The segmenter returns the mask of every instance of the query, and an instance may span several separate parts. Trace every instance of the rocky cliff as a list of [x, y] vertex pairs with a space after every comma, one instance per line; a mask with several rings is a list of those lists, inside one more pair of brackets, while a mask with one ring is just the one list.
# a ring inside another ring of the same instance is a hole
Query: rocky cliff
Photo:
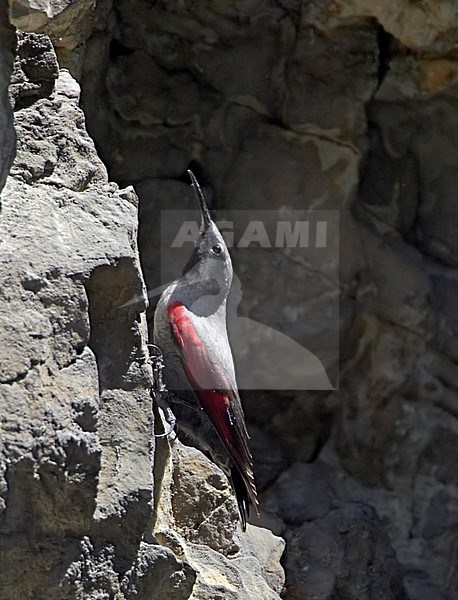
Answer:
[[[0, 440], [0, 599], [95, 598], [259, 598], [371, 600], [435, 600], [452, 598], [458, 587], [456, 474], [458, 427], [457, 209], [454, 197], [458, 120], [458, 5], [452, 0], [370, 2], [365, 0], [157, 2], [144, 0], [10, 0], [0, 6], [0, 391], [2, 434]], [[185, 172], [192, 165], [217, 210], [319, 209], [339, 211], [340, 235], [329, 262], [307, 263], [307, 290], [288, 253], [234, 251], [234, 265], [245, 287], [245, 317], [274, 325], [301, 343], [316, 343], [328, 371], [340, 380], [335, 390], [249, 390], [244, 395], [263, 515], [243, 534], [238, 527], [236, 506], [225, 477], [203, 454], [175, 439], [154, 439], [161, 417], [151, 401], [152, 370], [146, 346], [155, 299], [146, 292], [161, 284], [160, 211], [165, 208], [189, 209], [193, 204]], [[338, 299], [340, 349], [336, 358], [337, 334], [331, 308]], [[339, 256], [338, 282], [330, 279]], [[261, 294], [271, 282], [268, 300]]]

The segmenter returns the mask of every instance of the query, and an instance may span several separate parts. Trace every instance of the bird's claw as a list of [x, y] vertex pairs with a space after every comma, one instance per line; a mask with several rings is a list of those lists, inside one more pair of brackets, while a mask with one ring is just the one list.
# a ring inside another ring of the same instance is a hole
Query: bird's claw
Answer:
[[166, 431], [160, 434], [155, 434], [155, 438], [165, 438], [167, 437], [172, 433], [175, 428], [177, 420], [169, 406], [165, 409], [167, 416], [167, 418], [165, 419], [169, 426]]

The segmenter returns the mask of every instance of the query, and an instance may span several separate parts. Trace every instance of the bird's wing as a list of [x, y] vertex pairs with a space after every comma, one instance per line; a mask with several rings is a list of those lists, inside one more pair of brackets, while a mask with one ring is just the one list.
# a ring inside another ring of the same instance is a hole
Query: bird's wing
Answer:
[[[184, 370], [204, 410], [212, 422], [234, 463], [246, 489], [245, 495], [246, 500], [244, 509], [248, 510], [248, 496], [258, 514], [258, 503], [252, 467], [252, 458], [248, 445], [249, 436], [246, 427], [243, 411], [238, 393], [231, 384], [207, 345], [199, 336], [193, 323], [189, 310], [180, 302], [172, 302], [167, 309], [168, 318], [175, 339], [180, 349]], [[238, 494], [242, 482], [235, 476], [234, 486]]]

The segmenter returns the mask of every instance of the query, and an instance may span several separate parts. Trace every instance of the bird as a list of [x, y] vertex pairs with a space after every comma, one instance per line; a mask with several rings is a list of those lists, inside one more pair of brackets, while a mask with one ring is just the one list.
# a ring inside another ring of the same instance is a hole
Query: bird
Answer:
[[163, 378], [177, 422], [178, 431], [212, 459], [225, 473], [231, 484], [236, 498], [243, 532], [245, 531], [251, 505], [259, 517], [259, 505], [253, 470], [253, 460], [249, 445], [249, 436], [237, 386], [232, 353], [228, 338], [226, 319], [226, 304], [232, 280], [233, 270], [230, 256], [223, 237], [212, 219], [204, 195], [194, 174], [188, 170], [194, 192], [200, 206], [201, 220], [199, 235], [189, 260], [179, 275], [163, 292], [156, 307], [154, 317], [153, 342], [162, 352], [164, 364]]

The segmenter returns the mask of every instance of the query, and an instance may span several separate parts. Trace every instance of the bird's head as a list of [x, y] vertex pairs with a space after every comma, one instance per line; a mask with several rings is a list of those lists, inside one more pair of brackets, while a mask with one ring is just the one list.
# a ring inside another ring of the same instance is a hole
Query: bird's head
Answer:
[[203, 314], [206, 312], [211, 313], [226, 299], [231, 285], [233, 272], [230, 256], [225, 241], [212, 219], [203, 193], [193, 173], [188, 170], [196, 196], [200, 203], [201, 217], [200, 235], [195, 243], [195, 247], [186, 265], [180, 275], [177, 291], [188, 296], [188, 308]]

